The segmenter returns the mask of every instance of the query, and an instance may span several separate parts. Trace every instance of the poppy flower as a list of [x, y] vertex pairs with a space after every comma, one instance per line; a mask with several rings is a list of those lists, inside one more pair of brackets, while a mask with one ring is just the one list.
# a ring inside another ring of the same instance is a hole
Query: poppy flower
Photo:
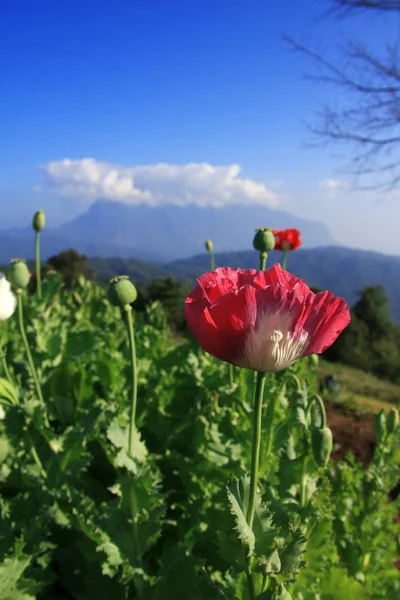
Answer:
[[0, 320], [5, 320], [11, 317], [15, 310], [17, 302], [15, 296], [12, 292], [10, 283], [3, 274], [0, 274]]
[[283, 370], [300, 358], [316, 353], [320, 354], [333, 343], [350, 321], [350, 311], [345, 301], [328, 291], [313, 293], [303, 280], [282, 269], [278, 263], [266, 271], [232, 269], [226, 266], [198, 277], [198, 284], [185, 301], [185, 318], [196, 339], [205, 351], [223, 361], [260, 372], [270, 372]]
[[275, 250], [279, 250], [285, 252], [289, 250], [293, 250], [297, 248], [301, 245], [300, 232], [298, 229], [293, 228], [283, 230], [273, 229], [273, 233], [275, 237]]

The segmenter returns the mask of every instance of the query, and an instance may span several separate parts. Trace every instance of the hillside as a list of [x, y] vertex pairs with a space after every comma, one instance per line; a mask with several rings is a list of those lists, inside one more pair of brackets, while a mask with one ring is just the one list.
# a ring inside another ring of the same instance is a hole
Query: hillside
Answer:
[[[400, 323], [400, 257], [389, 256], [373, 252], [331, 246], [314, 249], [301, 249], [291, 253], [288, 258], [288, 269], [306, 280], [309, 285], [314, 285], [327, 289], [344, 298], [351, 305], [355, 303], [361, 290], [368, 285], [383, 285], [389, 300], [393, 318]], [[188, 259], [161, 265], [130, 259], [105, 259], [99, 258], [91, 259], [91, 264], [97, 277], [103, 280], [109, 279], [116, 274], [126, 274], [139, 281], [155, 277], [171, 275], [181, 280], [193, 280], [203, 272], [209, 270], [209, 256], [204, 253]], [[258, 254], [254, 251], [247, 251], [216, 254], [216, 266], [225, 265], [244, 268], [258, 268]], [[269, 267], [281, 260], [283, 254], [271, 251], [268, 261]]]

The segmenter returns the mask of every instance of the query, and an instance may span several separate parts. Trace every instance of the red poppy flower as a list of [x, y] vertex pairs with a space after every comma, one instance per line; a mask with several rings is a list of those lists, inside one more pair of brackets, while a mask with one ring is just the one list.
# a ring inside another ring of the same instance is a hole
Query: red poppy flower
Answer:
[[330, 291], [313, 293], [304, 281], [284, 270], [278, 263], [267, 271], [245, 270], [223, 267], [198, 277], [198, 284], [185, 301], [185, 318], [196, 339], [205, 351], [223, 361], [260, 372], [280, 371], [288, 367], [299, 358], [316, 353], [321, 353], [334, 342], [340, 333], [350, 323], [350, 311], [344, 300], [334, 296]]
[[298, 229], [293, 228], [283, 230], [273, 229], [273, 233], [275, 237], [275, 250], [285, 251], [297, 249], [301, 245], [300, 232]]

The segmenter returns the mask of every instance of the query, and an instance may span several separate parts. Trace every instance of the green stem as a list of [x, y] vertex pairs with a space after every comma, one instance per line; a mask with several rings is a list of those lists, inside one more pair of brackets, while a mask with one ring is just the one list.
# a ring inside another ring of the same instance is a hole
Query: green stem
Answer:
[[40, 459], [35, 447], [32, 443], [31, 448], [31, 453], [38, 468], [41, 474], [44, 479], [47, 479], [47, 474], [43, 467], [42, 463]]
[[[250, 483], [249, 500], [248, 508], [246, 518], [248, 525], [252, 530], [255, 510], [255, 502], [258, 479], [259, 463], [261, 442], [262, 414], [263, 396], [266, 374], [259, 372], [256, 375], [256, 382], [253, 407], [253, 434]], [[251, 571], [251, 558], [246, 558], [246, 574], [248, 582], [249, 594], [250, 600], [255, 600], [256, 595], [254, 582]]]
[[229, 364], [229, 382], [230, 386], [233, 386], [234, 382], [234, 366], [231, 364]]
[[0, 350], [2, 367], [6, 378], [9, 382], [10, 384], [14, 385], [13, 379], [10, 372], [7, 361], [6, 356], [3, 350], [1, 348]]
[[36, 275], [37, 291], [37, 295], [40, 300], [42, 298], [41, 275], [40, 251], [40, 232], [36, 231], [35, 236], [35, 248], [36, 270]]
[[257, 377], [254, 402], [253, 432], [250, 485], [249, 502], [247, 516], [247, 522], [251, 530], [253, 525], [255, 506], [255, 502], [258, 478], [261, 438], [262, 414], [262, 404], [265, 381], [266, 373], [258, 372]]
[[282, 269], [286, 270], [287, 266], [287, 259], [288, 251], [284, 251], [281, 264]]
[[38, 397], [42, 404], [44, 404], [44, 401], [36, 369], [31, 354], [29, 345], [24, 326], [23, 314], [22, 295], [22, 290], [18, 289], [16, 292], [17, 297], [18, 311], [18, 318], [20, 331], [23, 342], [28, 360], [32, 376], [33, 377]]
[[268, 256], [267, 252], [260, 252], [260, 270], [262, 271], [266, 269], [267, 258]]
[[128, 304], [123, 308], [126, 312], [127, 326], [129, 339], [131, 364], [132, 386], [131, 409], [130, 414], [129, 427], [128, 450], [129, 455], [132, 456], [133, 447], [135, 432], [135, 425], [137, 402], [137, 389], [136, 356], [135, 341], [133, 328], [132, 311], [132, 307]]
[[307, 423], [311, 412], [311, 409], [313, 402], [317, 402], [319, 408], [321, 419], [321, 428], [325, 428], [327, 426], [326, 413], [324, 404], [322, 399], [319, 395], [315, 394], [310, 398], [306, 411], [306, 421]]
[[213, 252], [214, 251], [210, 251], [210, 271], [215, 271], [215, 256]]

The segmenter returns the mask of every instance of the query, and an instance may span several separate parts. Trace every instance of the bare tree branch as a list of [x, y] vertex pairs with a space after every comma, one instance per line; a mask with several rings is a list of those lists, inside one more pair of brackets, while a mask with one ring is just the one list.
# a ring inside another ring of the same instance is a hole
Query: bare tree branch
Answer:
[[[309, 128], [315, 139], [324, 144], [333, 143], [341, 145], [350, 153], [350, 171], [365, 180], [374, 176], [374, 183], [366, 187], [387, 189], [400, 184], [400, 160], [396, 160], [400, 153], [400, 61], [399, 46], [390, 44], [381, 52], [373, 51], [364, 45], [351, 42], [341, 47], [341, 59], [335, 62], [310, 48], [291, 39], [285, 38], [293, 48], [310, 59], [316, 68], [316, 72], [305, 77], [339, 88], [344, 92], [339, 98], [339, 105], [334, 106], [328, 105], [323, 107], [316, 124]], [[400, 11], [400, 0], [330, 0], [333, 4], [350, 9], [365, 8], [379, 9], [383, 11]]]
[[390, 11], [400, 11], [400, 0], [331, 0], [336, 4], [338, 8], [347, 10], [356, 9], [361, 9], [383, 11], [389, 12]]

